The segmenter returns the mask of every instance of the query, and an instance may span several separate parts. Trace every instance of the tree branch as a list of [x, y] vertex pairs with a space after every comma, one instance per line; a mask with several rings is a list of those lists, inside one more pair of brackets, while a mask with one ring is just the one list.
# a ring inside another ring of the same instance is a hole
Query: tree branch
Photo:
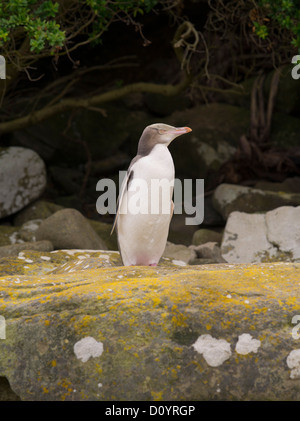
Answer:
[[191, 78], [186, 76], [181, 82], [176, 85], [165, 85], [141, 82], [130, 84], [120, 88], [87, 98], [73, 98], [62, 100], [60, 103], [49, 106], [33, 112], [25, 116], [9, 121], [0, 123], [0, 133], [8, 133], [17, 130], [23, 129], [31, 125], [37, 124], [47, 119], [56, 114], [78, 108], [88, 108], [119, 99], [133, 92], [148, 92], [155, 93], [167, 96], [172, 96], [176, 95], [186, 88], [191, 83]]

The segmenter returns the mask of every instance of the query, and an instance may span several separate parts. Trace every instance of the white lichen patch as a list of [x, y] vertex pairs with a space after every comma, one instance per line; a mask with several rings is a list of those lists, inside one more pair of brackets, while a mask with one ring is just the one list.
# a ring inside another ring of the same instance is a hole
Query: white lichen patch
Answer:
[[96, 357], [100, 357], [103, 352], [103, 345], [102, 343], [97, 341], [92, 337], [86, 337], [82, 339], [75, 343], [74, 348], [74, 352], [77, 358], [81, 360], [82, 362], [86, 362], [91, 357], [95, 358]]
[[286, 361], [289, 368], [291, 369], [290, 376], [291, 379], [299, 379], [300, 377], [300, 349], [296, 349], [296, 350], [291, 351], [288, 356]]
[[261, 345], [261, 341], [253, 338], [250, 334], [245, 333], [240, 335], [239, 335], [237, 344], [236, 345], [235, 350], [238, 354], [245, 355], [246, 355], [252, 352], [257, 353], [258, 349]]
[[210, 367], [215, 367], [219, 366], [228, 359], [230, 358], [231, 354], [231, 350], [230, 343], [223, 339], [217, 339], [208, 334], [205, 334], [200, 336], [197, 340], [192, 346], [198, 353], [202, 354], [205, 360]]
[[19, 237], [19, 232], [17, 231], [13, 232], [9, 237], [9, 239], [11, 244], [24, 243], [24, 241], [20, 238]]
[[185, 266], [187, 265], [184, 261], [178, 260], [172, 260], [172, 263], [178, 266]]

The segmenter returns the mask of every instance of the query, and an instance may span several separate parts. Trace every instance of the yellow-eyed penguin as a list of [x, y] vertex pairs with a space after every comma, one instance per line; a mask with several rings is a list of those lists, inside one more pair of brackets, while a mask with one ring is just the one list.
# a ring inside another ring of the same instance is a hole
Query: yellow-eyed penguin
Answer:
[[137, 155], [131, 162], [121, 187], [118, 200], [116, 216], [112, 231], [116, 225], [119, 249], [124, 266], [138, 265], [153, 266], [157, 265], [165, 249], [174, 205], [172, 199], [175, 172], [173, 160], [168, 148], [173, 139], [192, 130], [188, 127], [181, 127], [177, 128], [166, 124], [158, 123], [147, 126], [144, 130], [138, 144]]

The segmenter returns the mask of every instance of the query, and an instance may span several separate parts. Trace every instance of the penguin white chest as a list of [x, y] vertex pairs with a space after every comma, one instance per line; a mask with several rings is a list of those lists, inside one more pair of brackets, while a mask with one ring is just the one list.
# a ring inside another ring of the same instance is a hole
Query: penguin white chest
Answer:
[[165, 248], [168, 234], [172, 210], [171, 205], [174, 181], [174, 164], [169, 150], [164, 145], [156, 145], [149, 155], [141, 158], [133, 165], [132, 169], [133, 173], [128, 188], [125, 192], [122, 199], [118, 224], [118, 237], [119, 245], [124, 265], [153, 265], [157, 264]]

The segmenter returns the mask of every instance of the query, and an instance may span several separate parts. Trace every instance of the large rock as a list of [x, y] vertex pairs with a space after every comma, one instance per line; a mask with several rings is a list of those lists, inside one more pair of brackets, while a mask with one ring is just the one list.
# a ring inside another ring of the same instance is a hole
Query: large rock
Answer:
[[0, 218], [13, 214], [23, 208], [41, 195], [46, 185], [46, 172], [44, 163], [40, 157], [32, 150], [20, 147], [10, 147], [8, 148], [0, 148], [0, 189], [1, 193], [0, 200]]
[[177, 126], [188, 126], [192, 128], [193, 132], [185, 138], [178, 139], [170, 144], [170, 150], [174, 158], [176, 173], [181, 176], [195, 178], [205, 178], [211, 170], [215, 171], [235, 153], [240, 137], [243, 133], [247, 131], [249, 124], [249, 114], [247, 110], [229, 105], [213, 103], [215, 104], [202, 105], [185, 111], [178, 111], [174, 113], [165, 121], [169, 124]]
[[[76, 119], [72, 119], [72, 125], [68, 124], [71, 117], [71, 112], [57, 114], [43, 122], [20, 131], [14, 131], [12, 138], [13, 144], [32, 148], [40, 155], [47, 164], [62, 167], [68, 165], [73, 167], [79, 164], [86, 164], [88, 159], [86, 148], [88, 147], [90, 155], [96, 160], [103, 159], [110, 156], [118, 151], [119, 148], [122, 144], [129, 145], [128, 139], [133, 136], [135, 146], [134, 151], [136, 151], [138, 139], [142, 131], [150, 119], [149, 115], [141, 111], [130, 112], [123, 106], [119, 104], [105, 104], [105, 109], [102, 114], [86, 109], [79, 110]], [[64, 134], [67, 126], [68, 128], [67, 135]]]
[[[279, 263], [256, 265], [231, 265], [225, 264], [197, 267], [188, 266], [182, 267], [162, 264], [155, 268], [143, 267], [101, 266], [112, 252], [70, 251], [45, 253], [24, 252], [20, 257], [33, 261], [24, 265], [23, 259], [10, 259], [11, 266], [16, 271], [15, 260], [19, 260], [20, 273], [5, 270], [10, 258], [0, 260], [1, 283], [0, 312], [5, 322], [0, 343], [0, 375], [9, 381], [11, 399], [51, 401], [56, 400], [143, 401], [159, 400], [168, 401], [239, 400], [299, 400], [299, 344], [297, 340], [297, 329], [292, 322], [300, 304], [299, 287], [300, 265], [295, 263]], [[37, 268], [31, 274], [24, 266]]]
[[300, 261], [300, 206], [296, 207], [283, 207], [270, 211], [265, 214], [250, 214], [239, 212], [232, 212], [229, 217], [225, 229], [221, 249], [222, 256], [227, 262], [234, 263], [250, 263], [282, 260], [289, 261]]
[[20, 252], [31, 250], [32, 251], [42, 251], [49, 252], [53, 250], [53, 246], [51, 242], [46, 240], [41, 241], [27, 242], [22, 243], [4, 246], [0, 247], [0, 258], [4, 257], [17, 256], [18, 256]]
[[300, 177], [289, 177], [284, 180], [285, 181], [279, 182], [273, 182], [264, 180], [260, 180], [256, 183], [254, 187], [257, 189], [264, 190], [280, 192], [293, 193], [300, 193]]
[[45, 219], [47, 218], [59, 210], [63, 209], [63, 207], [58, 205], [54, 203], [43, 200], [37, 200], [26, 207], [19, 212], [15, 215], [13, 220], [15, 225], [20, 226], [29, 221], [39, 219]]
[[103, 240], [99, 237], [86, 218], [78, 211], [74, 209], [63, 209], [56, 212], [41, 223], [36, 233], [36, 241], [47, 240], [51, 241], [55, 249], [83, 249], [106, 250], [107, 247]]
[[103, 241], [106, 245], [109, 250], [118, 250], [118, 245], [117, 240], [116, 229], [111, 235], [112, 225], [113, 224], [110, 224], [103, 222], [90, 219], [87, 219], [89, 223], [98, 235]]
[[296, 207], [282, 207], [274, 210], [266, 214], [267, 238], [273, 244], [282, 252], [288, 254], [293, 261], [298, 260], [300, 261], [300, 206]]
[[[200, 105], [184, 111], [177, 111], [163, 121], [176, 126], [188, 126], [192, 128], [193, 132], [186, 137], [177, 139], [171, 143], [170, 148], [175, 161], [176, 174], [189, 178], [204, 178], [209, 181], [210, 174], [214, 171], [218, 171], [221, 166], [229, 159], [233, 156], [239, 143], [241, 135], [249, 133], [250, 123], [250, 112], [248, 108], [221, 103], [212, 103], [205, 105]], [[300, 119], [283, 113], [274, 113], [271, 129], [271, 135], [272, 143], [275, 147], [279, 146], [284, 148], [295, 147], [299, 146]]]
[[171, 259], [172, 262], [176, 262], [184, 264], [187, 264], [196, 257], [196, 253], [193, 249], [181, 244], [174, 244], [170, 242], [167, 242], [163, 255], [163, 257], [170, 259]]
[[210, 242], [215, 242], [219, 244], [221, 243], [222, 239], [222, 234], [223, 230], [217, 229], [213, 229], [201, 228], [194, 232], [194, 234], [192, 240], [192, 244], [196, 246]]
[[221, 184], [216, 189], [213, 196], [213, 203], [216, 210], [222, 215], [226, 220], [231, 212], [236, 211], [249, 213], [264, 212], [283, 206], [293, 206], [300, 205], [300, 194], [296, 193], [277, 192], [273, 191], [262, 190], [244, 186], [231, 184]]
[[222, 257], [220, 247], [219, 247], [217, 242], [209, 242], [196, 246], [191, 246], [195, 252], [197, 256], [197, 258], [210, 259], [215, 263], [222, 263], [226, 262], [224, 258]]
[[20, 238], [19, 231], [19, 227], [15, 227], [7, 225], [0, 225], [0, 246], [4, 246], [22, 242], [24, 241]]

